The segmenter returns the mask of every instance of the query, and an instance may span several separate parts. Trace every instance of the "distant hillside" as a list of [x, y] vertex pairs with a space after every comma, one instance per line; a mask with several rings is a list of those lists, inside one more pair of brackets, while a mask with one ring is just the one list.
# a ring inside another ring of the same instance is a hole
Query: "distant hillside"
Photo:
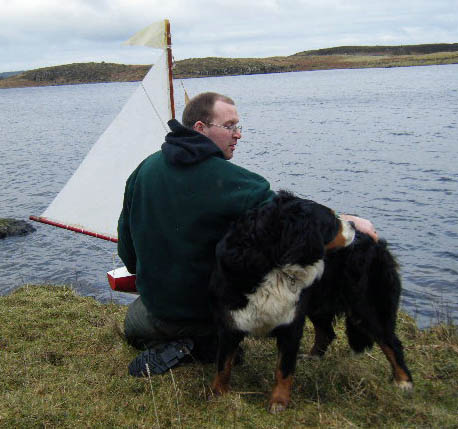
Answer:
[[[264, 58], [192, 58], [176, 62], [173, 72], [174, 78], [183, 78], [217, 76], [258, 74], [313, 70], [382, 67], [394, 67], [451, 64], [458, 64], [458, 43], [450, 44], [407, 45], [401, 46], [347, 46], [300, 52], [290, 56], [284, 56]], [[101, 62], [103, 63], [77, 63], [53, 67], [48, 67], [24, 72], [0, 80], [0, 88], [73, 84], [88, 83], [137, 81], [142, 80], [151, 65], [126, 65]]]
[[432, 44], [412, 45], [390, 46], [346, 46], [330, 48], [315, 50], [305, 51], [294, 54], [296, 56], [306, 56], [317, 55], [321, 56], [330, 55], [388, 55], [392, 56], [413, 55], [418, 55], [431, 54], [441, 52], [458, 52], [458, 43], [453, 44]]
[[429, 65], [458, 63], [458, 43], [453, 44], [439, 44], [395, 46], [347, 46], [300, 52], [290, 56], [262, 58], [219, 58], [213, 57], [188, 59], [177, 62], [174, 71], [174, 77], [199, 77], [233, 75], [241, 75], [313, 70], [353, 68], [386, 67]]
[[4, 79], [18, 74], [23, 73], [23, 71], [14, 71], [10, 72], [1, 72], [0, 75], [0, 79]]
[[65, 65], [43, 68], [27, 71], [0, 81], [0, 87], [15, 87], [38, 86], [91, 83], [137, 81], [142, 79], [151, 66], [149, 65], [128, 65], [109, 63], [92, 63], [76, 63]]

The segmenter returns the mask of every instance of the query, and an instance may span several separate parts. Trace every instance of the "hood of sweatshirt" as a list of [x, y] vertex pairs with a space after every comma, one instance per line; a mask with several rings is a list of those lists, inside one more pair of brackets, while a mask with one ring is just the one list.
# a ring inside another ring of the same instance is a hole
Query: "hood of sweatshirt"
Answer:
[[224, 159], [224, 154], [211, 140], [201, 133], [185, 127], [176, 120], [174, 119], [167, 122], [171, 130], [166, 136], [165, 141], [161, 147], [162, 152], [167, 161], [174, 165], [190, 165], [198, 163], [212, 156], [216, 156]]

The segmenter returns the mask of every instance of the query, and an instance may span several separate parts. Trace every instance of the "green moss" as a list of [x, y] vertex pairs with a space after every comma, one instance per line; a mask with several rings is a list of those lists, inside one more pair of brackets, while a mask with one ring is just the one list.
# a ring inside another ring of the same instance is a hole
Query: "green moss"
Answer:
[[25, 235], [31, 232], [35, 232], [35, 228], [26, 222], [26, 221], [9, 218], [0, 218], [0, 240], [11, 235]]

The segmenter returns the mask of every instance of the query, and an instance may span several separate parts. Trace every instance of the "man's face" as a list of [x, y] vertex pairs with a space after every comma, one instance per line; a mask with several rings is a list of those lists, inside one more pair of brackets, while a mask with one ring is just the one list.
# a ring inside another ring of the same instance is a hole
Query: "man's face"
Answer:
[[214, 114], [210, 124], [202, 124], [197, 130], [208, 137], [210, 139], [218, 146], [223, 153], [226, 160], [232, 159], [235, 148], [238, 141], [241, 137], [241, 132], [237, 129], [235, 131], [220, 127], [223, 126], [229, 127], [235, 125], [239, 122], [239, 118], [235, 106], [219, 100], [215, 102], [213, 110]]

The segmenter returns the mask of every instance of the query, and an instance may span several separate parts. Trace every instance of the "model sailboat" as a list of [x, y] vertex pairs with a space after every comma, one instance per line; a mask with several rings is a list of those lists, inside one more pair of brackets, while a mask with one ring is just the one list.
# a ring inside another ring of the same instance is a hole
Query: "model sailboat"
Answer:
[[[144, 158], [160, 149], [165, 135], [169, 130], [167, 122], [174, 117], [174, 104], [172, 74], [172, 62], [170, 24], [167, 19], [158, 23], [152, 24], [129, 39], [126, 44], [148, 46], [162, 51], [159, 57], [121, 111], [93, 146], [77, 170], [41, 216], [29, 216], [33, 220], [117, 243], [117, 223], [122, 207], [125, 183], [130, 174]], [[129, 277], [126, 269], [120, 269], [108, 274], [112, 289], [134, 289], [133, 277]]]

